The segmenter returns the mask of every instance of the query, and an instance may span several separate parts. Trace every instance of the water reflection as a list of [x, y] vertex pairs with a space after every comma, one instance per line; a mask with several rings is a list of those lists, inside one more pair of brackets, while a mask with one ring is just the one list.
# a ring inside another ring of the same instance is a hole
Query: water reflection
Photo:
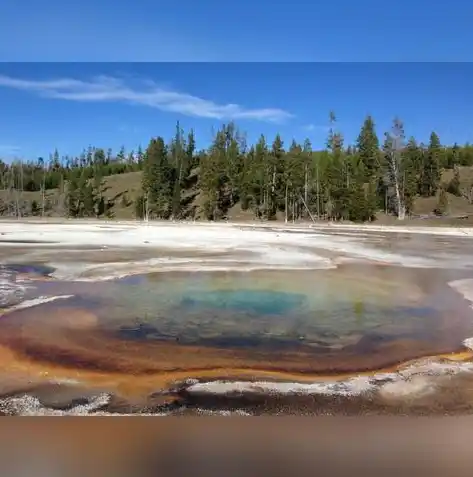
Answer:
[[[94, 316], [97, 333], [101, 332], [101, 339], [112, 339], [224, 348], [240, 348], [320, 353], [348, 350], [356, 355], [370, 353], [375, 348], [402, 340], [410, 340], [409, 347], [403, 346], [415, 354], [416, 343], [434, 349], [461, 344], [460, 336], [471, 323], [463, 319], [466, 308], [457, 295], [438, 274], [433, 275], [430, 270], [399, 269], [392, 267], [371, 267], [347, 266], [338, 270], [249, 272], [209, 272], [152, 274], [99, 283], [37, 283], [38, 293], [74, 294], [74, 298], [66, 303], [54, 303], [15, 314], [14, 323], [30, 326], [28, 317], [33, 316], [46, 327], [58, 325], [48, 321], [48, 310], [54, 310], [53, 316], [60, 314], [61, 307], [86, 310]], [[449, 334], [445, 334], [445, 319], [454, 312], [456, 319], [450, 318]], [[46, 268], [22, 266], [21, 271], [30, 270], [49, 272]]]
[[301, 307], [305, 305], [307, 301], [305, 295], [301, 294], [269, 290], [263, 290], [257, 291], [249, 289], [243, 289], [239, 290], [232, 290], [200, 291], [184, 294], [179, 306], [189, 309], [216, 309], [247, 313], [277, 315], [281, 315], [289, 312], [297, 307]]
[[21, 263], [17, 264], [12, 263], [7, 265], [2, 266], [2, 268], [8, 271], [12, 272], [16, 274], [24, 274], [41, 276], [46, 277], [53, 273], [55, 269], [53, 267], [43, 264], [25, 264]]
[[[423, 270], [376, 267], [345, 266], [335, 270], [304, 271], [161, 273], [97, 283], [76, 282], [36, 281], [28, 293], [33, 295], [75, 295], [70, 299], [53, 302], [7, 314], [0, 319], [0, 370], [8, 379], [21, 373], [25, 382], [54, 379], [78, 380], [83, 389], [92, 388], [149, 404], [149, 396], [189, 378], [303, 381], [330, 375], [349, 374], [395, 367], [409, 359], [459, 350], [464, 337], [473, 336], [473, 322], [468, 305], [447, 283], [453, 274]], [[15, 268], [18, 275], [47, 275], [51, 270], [34, 265]], [[72, 394], [76, 400], [83, 393], [76, 390]]]

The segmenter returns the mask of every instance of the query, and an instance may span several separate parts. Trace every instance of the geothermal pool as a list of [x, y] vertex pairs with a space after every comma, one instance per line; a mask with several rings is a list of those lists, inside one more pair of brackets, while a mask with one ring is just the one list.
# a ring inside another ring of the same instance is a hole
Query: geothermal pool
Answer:
[[[6, 224], [0, 239], [0, 304], [3, 310], [0, 319], [0, 412], [7, 414], [127, 414], [224, 413], [269, 414], [448, 413], [469, 412], [473, 404], [473, 372], [468, 339], [473, 336], [473, 311], [470, 307], [473, 273], [469, 235], [422, 231], [406, 232], [346, 229], [319, 230], [238, 228], [226, 226], [166, 226], [106, 225], [93, 223], [84, 225]], [[28, 243], [32, 230], [39, 243]]]

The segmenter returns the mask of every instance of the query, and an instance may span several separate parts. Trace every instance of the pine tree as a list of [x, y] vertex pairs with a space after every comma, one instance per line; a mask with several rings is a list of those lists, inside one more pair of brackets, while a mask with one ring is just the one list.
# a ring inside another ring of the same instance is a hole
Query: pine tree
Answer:
[[[309, 139], [302, 144], [289, 138], [290, 147], [285, 151], [283, 138], [277, 134], [269, 148], [263, 135], [255, 144], [247, 144], [246, 138], [233, 123], [221, 126], [209, 148], [196, 152], [196, 143], [193, 131], [186, 135], [177, 123], [176, 133], [167, 147], [163, 138], [153, 139], [145, 152], [139, 148], [125, 157], [124, 147], [114, 156], [111, 149], [105, 151], [92, 145], [76, 156], [60, 156], [57, 150], [49, 156], [50, 160], [0, 162], [0, 181], [6, 197], [0, 205], [0, 213], [20, 216], [26, 213], [44, 213], [49, 208], [56, 216], [67, 213], [70, 217], [109, 216], [113, 213], [113, 202], [106, 199], [106, 176], [141, 170], [143, 194], [136, 202], [138, 216], [179, 219], [203, 216], [216, 220], [227, 217], [238, 207], [251, 211], [256, 218], [270, 219], [283, 214], [288, 221], [311, 217], [335, 220], [373, 220], [380, 208], [401, 218], [412, 213], [419, 196], [438, 197], [438, 211], [448, 202], [448, 192], [473, 204], [473, 185], [460, 182], [460, 166], [473, 166], [473, 144], [443, 147], [437, 135], [432, 132], [428, 146], [411, 137], [405, 145], [403, 126], [398, 120], [387, 136], [381, 151], [373, 118], [366, 117], [355, 144], [344, 144], [343, 134], [337, 130], [335, 114], [331, 113], [327, 149], [313, 151]], [[453, 176], [447, 185], [441, 185], [442, 168], [453, 169]], [[124, 195], [119, 203], [122, 209], [131, 205]], [[23, 191], [38, 193], [29, 201]]]
[[53, 154], [51, 162], [51, 169], [52, 171], [56, 171], [60, 169], [61, 166], [59, 153], [57, 148], [56, 148]]
[[460, 164], [460, 148], [456, 142], [452, 147], [447, 149], [446, 154], [446, 168], [452, 169]]
[[146, 155], [147, 164], [146, 175], [146, 183], [148, 195], [148, 207], [154, 217], [165, 219], [170, 217], [172, 211], [173, 189], [172, 191], [173, 181], [173, 167], [169, 164], [168, 153], [168, 149], [165, 144], [163, 138], [159, 137], [155, 139], [152, 139], [148, 147]]
[[92, 196], [92, 205], [93, 213], [97, 219], [106, 212], [106, 204], [104, 196], [105, 188], [103, 173], [106, 158], [103, 149], [97, 149], [94, 151], [93, 162]]
[[226, 140], [225, 149], [225, 157], [227, 185], [228, 208], [233, 207], [238, 202], [240, 193], [239, 189], [240, 181], [240, 175], [243, 163], [241, 155], [240, 146], [242, 140], [236, 127], [232, 122], [225, 129]]
[[284, 148], [284, 144], [280, 135], [277, 134], [272, 144], [271, 151], [268, 157], [269, 161], [269, 171], [271, 179], [268, 185], [269, 189], [268, 194], [269, 199], [267, 212], [268, 214], [268, 219], [272, 220], [276, 218], [276, 213], [283, 201], [284, 196], [281, 190], [281, 185], [283, 181], [284, 161], [285, 153]]
[[136, 214], [143, 218], [148, 221], [150, 217], [150, 195], [151, 185], [153, 180], [152, 175], [152, 169], [151, 164], [148, 157], [147, 150], [146, 152], [141, 155], [141, 147], [138, 151], [139, 157], [141, 156], [141, 162], [143, 170], [141, 183], [143, 196], [137, 199], [137, 206], [142, 205], [143, 207], [142, 214]]
[[31, 212], [32, 216], [36, 216], [40, 215], [40, 210], [41, 210], [36, 200], [33, 200], [31, 204]]
[[125, 161], [126, 155], [126, 151], [124, 146], [121, 146], [121, 147], [116, 157], [116, 161], [120, 163], [124, 163]]
[[335, 130], [336, 119], [335, 115], [332, 111], [329, 117], [330, 125], [331, 125], [327, 142], [327, 147], [330, 154], [328, 165], [326, 169], [327, 196], [326, 200], [328, 207], [329, 218], [337, 220], [348, 218], [348, 205], [349, 199], [348, 194], [348, 190], [350, 182], [350, 174], [343, 148], [343, 137], [341, 133]]
[[356, 143], [357, 152], [364, 166], [366, 182], [375, 178], [380, 166], [380, 149], [379, 140], [375, 130], [375, 124], [371, 116], [367, 116], [364, 122]]
[[80, 217], [87, 217], [93, 215], [94, 211], [93, 191], [93, 187], [89, 180], [87, 170], [86, 168], [83, 168], [79, 176], [77, 184], [77, 215]]
[[433, 131], [430, 136], [430, 141], [425, 155], [424, 153], [424, 161], [421, 184], [421, 194], [426, 197], [433, 196], [436, 194], [440, 183], [441, 173], [441, 167], [440, 169], [442, 149], [438, 135]]
[[172, 193], [171, 208], [171, 217], [178, 219], [180, 216], [181, 194], [181, 189], [184, 184], [185, 174], [187, 167], [187, 163], [186, 146], [183, 137], [183, 131], [178, 121], [176, 127], [176, 132], [170, 148], [171, 152], [173, 173], [172, 177], [173, 179], [171, 186]]
[[302, 147], [293, 140], [286, 155], [283, 176], [283, 185], [285, 189], [284, 198], [284, 202], [285, 220], [286, 222], [290, 219], [294, 220], [298, 218], [300, 213], [300, 205], [304, 184], [304, 179], [303, 154]]
[[365, 204], [367, 211], [368, 220], [373, 220], [375, 216], [375, 212], [379, 201], [380, 191], [378, 186], [380, 179], [381, 162], [380, 157], [380, 146], [378, 137], [376, 133], [374, 119], [370, 116], [366, 116], [356, 143], [356, 151], [360, 161], [358, 168], [363, 169], [364, 173], [363, 182], [366, 182], [365, 193]]
[[138, 169], [141, 170], [143, 169], [144, 154], [142, 148], [140, 144], [139, 146], [136, 155], [136, 161]]
[[67, 215], [70, 217], [77, 217], [79, 213], [78, 200], [79, 200], [78, 193], [78, 179], [77, 172], [73, 170], [71, 175], [67, 186], [66, 199], [66, 205]]
[[187, 187], [189, 178], [194, 170], [199, 164], [198, 162], [199, 156], [195, 155], [196, 149], [196, 145], [194, 132], [191, 130], [188, 135], [186, 143], [186, 149], [185, 153], [186, 157], [184, 172], [184, 186]]
[[200, 182], [204, 199], [204, 213], [207, 218], [211, 220], [218, 220], [225, 217], [228, 210], [229, 203], [226, 188], [228, 181], [226, 159], [226, 146], [227, 138], [226, 127], [224, 126], [216, 134], [208, 153], [201, 158], [201, 167]]
[[312, 173], [313, 171], [311, 166], [312, 164], [312, 145], [309, 139], [307, 137], [304, 141], [302, 153], [303, 158], [302, 161], [303, 165], [304, 183], [303, 198], [304, 196], [304, 206], [303, 217], [309, 216], [313, 218], [310, 207], [313, 197], [313, 178]]
[[251, 162], [248, 163], [248, 185], [253, 197], [253, 207], [258, 218], [268, 219], [269, 215], [269, 189], [270, 178], [268, 162], [269, 153], [267, 143], [265, 137], [261, 135], [255, 147]]

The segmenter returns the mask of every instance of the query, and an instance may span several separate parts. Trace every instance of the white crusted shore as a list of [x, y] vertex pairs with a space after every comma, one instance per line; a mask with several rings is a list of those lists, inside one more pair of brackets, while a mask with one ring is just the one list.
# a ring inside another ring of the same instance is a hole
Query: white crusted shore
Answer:
[[[57, 268], [56, 277], [60, 279], [105, 279], [146, 272], [180, 270], [314, 269], [333, 268], [346, 261], [363, 261], [421, 268], [440, 267], [462, 268], [473, 263], [470, 252], [459, 257], [457, 251], [453, 254], [425, 247], [426, 240], [456, 241], [473, 238], [473, 228], [408, 227], [326, 224], [314, 226], [235, 224], [151, 222], [149, 224], [136, 222], [70, 221], [56, 222], [42, 221], [0, 221], [0, 254], [8, 246], [10, 263], [18, 259], [14, 249], [21, 249], [21, 261], [34, 261], [39, 258]], [[88, 262], [86, 253], [124, 250], [133, 250], [141, 255], [135, 260], [96, 260]], [[402, 241], [396, 237], [409, 237], [409, 248], [400, 247]]]

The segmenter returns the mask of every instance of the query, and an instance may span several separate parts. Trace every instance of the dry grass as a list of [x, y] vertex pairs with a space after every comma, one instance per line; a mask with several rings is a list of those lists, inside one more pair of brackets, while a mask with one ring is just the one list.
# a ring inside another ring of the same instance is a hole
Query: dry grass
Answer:
[[[460, 178], [460, 183], [463, 185], [470, 185], [473, 181], [473, 167], [467, 166], [459, 166]], [[450, 169], [444, 171], [442, 175], [442, 182], [449, 182], [453, 177], [454, 171]]]
[[[24, 200], [30, 202], [36, 200], [40, 204], [42, 199], [41, 192], [33, 192], [25, 191], [20, 194], [18, 199]], [[45, 193], [45, 199], [52, 199], [57, 198], [59, 192], [55, 189], [49, 190]], [[8, 197], [8, 191], [4, 190], [0, 190], [0, 200], [7, 201]]]
[[105, 177], [105, 197], [113, 201], [114, 202], [113, 211], [114, 216], [121, 219], [128, 219], [135, 218], [135, 202], [141, 193], [141, 184], [142, 172], [131, 172], [129, 173], [121, 174]]
[[[112, 209], [115, 219], [135, 219], [135, 208], [134, 203], [141, 193], [141, 186], [142, 172], [131, 172], [122, 174], [105, 177], [105, 197], [115, 202]], [[473, 207], [465, 199], [448, 194], [450, 216], [473, 215]], [[473, 220], [448, 218], [427, 220], [411, 219], [408, 223], [427, 225], [451, 225], [469, 225], [473, 224]], [[414, 203], [414, 213], [421, 215], [431, 214], [437, 205], [437, 197], [419, 198]], [[254, 214], [249, 210], [243, 211], [239, 203], [228, 212], [230, 221], [245, 222], [255, 221]], [[473, 167], [460, 167], [460, 177], [462, 186], [470, 185], [473, 181]], [[29, 202], [35, 200], [41, 204], [41, 192], [22, 192], [22, 199]], [[197, 217], [201, 218], [202, 194], [197, 194], [193, 202], [197, 212]], [[387, 217], [383, 214], [379, 214], [378, 219], [381, 223], [391, 223], [395, 224], [399, 222], [394, 217]], [[58, 190], [51, 190], [46, 192], [46, 198], [53, 203], [58, 200]], [[453, 170], [445, 170], [442, 176], [442, 182], [447, 183], [453, 176]], [[7, 192], [0, 189], [0, 200], [7, 200]], [[277, 221], [284, 221], [284, 213], [278, 213]], [[49, 215], [53, 217], [59, 215], [53, 211]]]
[[[141, 172], [133, 172], [122, 174], [109, 176], [105, 177], [105, 189], [104, 196], [115, 203], [112, 210], [116, 218], [125, 219], [130, 219], [135, 218], [135, 211], [134, 202], [141, 193]], [[31, 202], [35, 199], [39, 206], [42, 201], [41, 192], [30, 192], [26, 191], [21, 193], [21, 200]], [[57, 203], [59, 196], [59, 191], [56, 189], [46, 191], [45, 198], [52, 203]], [[5, 190], [0, 190], [0, 200], [8, 201], [8, 192]], [[57, 217], [59, 213], [52, 211], [46, 214], [51, 217]]]

